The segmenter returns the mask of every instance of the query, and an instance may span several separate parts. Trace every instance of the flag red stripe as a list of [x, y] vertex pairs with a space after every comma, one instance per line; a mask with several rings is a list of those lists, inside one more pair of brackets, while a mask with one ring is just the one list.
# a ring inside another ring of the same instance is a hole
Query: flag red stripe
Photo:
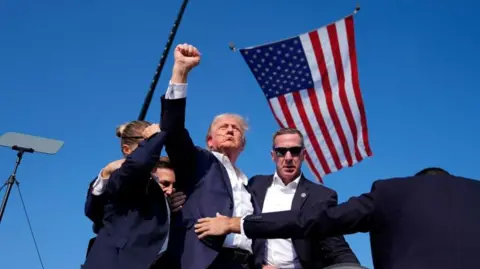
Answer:
[[324, 172], [327, 174], [331, 173], [331, 170], [329, 166], [321, 149], [312, 127], [309, 121], [303, 105], [302, 99], [298, 91], [293, 93], [292, 94], [293, 98], [299, 114], [301, 120], [305, 129], [305, 135], [307, 135], [310, 142], [311, 142], [313, 149], [315, 153], [318, 158]]
[[[371, 156], [372, 152], [369, 143], [367, 125], [366, 115], [364, 105], [361, 94], [360, 89], [359, 83], [357, 62], [355, 38], [353, 16], [348, 16], [345, 20], [347, 36], [349, 51], [349, 55], [351, 63], [352, 77], [352, 81], [356, 102], [358, 106], [359, 110], [362, 129], [362, 134], [366, 152], [367, 156]], [[358, 149], [359, 144], [356, 142]]]
[[[338, 84], [339, 88], [339, 96], [352, 136], [352, 141], [355, 146], [358, 136], [358, 131], [350, 105], [348, 99], [345, 87], [345, 76], [344, 71], [338, 38], [338, 32], [337, 34], [336, 24], [332, 24], [327, 27], [327, 31], [329, 36], [337, 77]], [[354, 146], [356, 160], [361, 160], [362, 158], [361, 154], [358, 147]], [[350, 167], [354, 163], [349, 163]]]
[[271, 103], [269, 99], [268, 104], [272, 112], [275, 119], [280, 126], [281, 128], [285, 128], [283, 124], [278, 117], [274, 109], [273, 108]]
[[[287, 125], [291, 128], [297, 128], [289, 109], [284, 95], [277, 97], [278, 101], [279, 101], [280, 107], [284, 115]], [[306, 160], [311, 168], [313, 173], [319, 178], [321, 178], [319, 173], [308, 153], [306, 155]]]
[[305, 159], [311, 170], [317, 179], [319, 183], [323, 184], [323, 180], [320, 174], [316, 168], [313, 164], [313, 162], [309, 154], [308, 153], [305, 155]]
[[319, 35], [317, 31], [309, 32], [309, 35], [315, 55], [321, 78], [323, 88], [326, 98], [327, 107], [335, 129], [337, 134], [338, 135], [346, 158], [349, 165], [353, 163], [347, 141], [334, 106], [332, 92], [328, 72], [325, 61], [323, 49], [321, 45], [320, 39]]
[[317, 120], [318, 125], [322, 133], [324, 139], [331, 154], [335, 164], [335, 165], [338, 171], [342, 168], [341, 162], [330, 134], [327, 128], [326, 127], [326, 123], [324, 119], [319, 105], [317, 96], [315, 88], [311, 88], [307, 90], [312, 107], [312, 109]]

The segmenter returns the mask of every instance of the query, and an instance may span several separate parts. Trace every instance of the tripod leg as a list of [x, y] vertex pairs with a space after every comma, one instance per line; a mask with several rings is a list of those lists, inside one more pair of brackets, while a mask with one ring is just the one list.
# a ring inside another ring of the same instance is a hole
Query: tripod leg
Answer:
[[31, 224], [30, 219], [27, 212], [26, 208], [20, 188], [19, 183], [15, 178], [14, 182], [17, 186], [17, 188], [19, 195], [24, 211], [27, 221], [30, 231], [32, 237], [37, 253], [42, 269], [44, 269], [44, 267], [42, 259], [40, 253], [35, 237]]
[[9, 178], [5, 184], [2, 188], [6, 185], [7, 185], [7, 189], [1, 204], [0, 209], [0, 222], [2, 220], [7, 203], [13, 186], [16, 181], [15, 176], [12, 174]]
[[2, 191], [5, 186], [7, 186], [8, 182], [8, 179], [0, 188], [0, 193]]

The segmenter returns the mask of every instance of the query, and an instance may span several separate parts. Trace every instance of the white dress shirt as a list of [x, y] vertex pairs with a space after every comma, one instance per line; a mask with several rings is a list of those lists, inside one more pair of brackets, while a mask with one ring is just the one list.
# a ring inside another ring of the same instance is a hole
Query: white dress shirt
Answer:
[[[282, 182], [277, 173], [274, 173], [272, 184], [271, 184], [266, 193], [263, 206], [262, 213], [265, 213], [291, 210], [293, 200], [298, 184], [300, 180], [300, 176], [293, 181], [286, 185]], [[265, 261], [267, 264], [279, 269], [300, 269], [302, 268], [293, 245], [291, 239], [270, 239], [266, 241], [266, 252]]]
[[107, 185], [108, 178], [103, 178], [101, 175], [103, 168], [98, 175], [95, 181], [92, 186], [92, 194], [96, 196], [102, 195], [105, 190]]
[[[248, 178], [239, 169], [234, 166], [226, 155], [216, 152], [212, 152], [217, 159], [221, 162], [226, 169], [229, 177], [232, 188], [234, 209], [233, 210], [233, 217], [242, 217], [248, 215], [253, 214], [253, 206], [251, 200], [251, 195], [247, 190], [245, 186], [248, 184]], [[243, 234], [236, 234], [232, 233], [227, 235], [225, 240], [222, 246], [229, 248], [240, 248], [248, 251], [252, 254], [252, 240], [248, 238]], [[165, 96], [166, 99], [177, 99], [186, 97], [186, 90], [187, 84], [178, 84], [170, 83]]]

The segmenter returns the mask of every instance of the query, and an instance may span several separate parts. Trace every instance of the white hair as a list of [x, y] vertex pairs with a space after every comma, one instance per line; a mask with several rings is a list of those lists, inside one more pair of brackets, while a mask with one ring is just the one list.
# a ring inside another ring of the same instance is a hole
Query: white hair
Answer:
[[208, 141], [209, 137], [210, 137], [213, 126], [220, 120], [223, 118], [228, 117], [236, 119], [238, 121], [241, 134], [242, 134], [242, 139], [244, 146], [246, 142], [246, 138], [245, 134], [249, 127], [246, 119], [240, 115], [231, 113], [224, 113], [214, 117], [208, 129], [206, 137], [206, 141]]

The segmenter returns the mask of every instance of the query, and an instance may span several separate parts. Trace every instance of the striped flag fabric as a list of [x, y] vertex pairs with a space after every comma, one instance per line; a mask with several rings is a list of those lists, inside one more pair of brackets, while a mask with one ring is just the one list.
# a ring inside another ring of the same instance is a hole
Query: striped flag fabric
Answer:
[[323, 27], [301, 35], [281, 41], [239, 50], [261, 88], [267, 100], [275, 119], [281, 127], [297, 128], [305, 135], [306, 163], [318, 181], [323, 184], [322, 178], [326, 175], [355, 164], [372, 155], [369, 143], [366, 115], [359, 84], [355, 42], [353, 14], [345, 18]]

